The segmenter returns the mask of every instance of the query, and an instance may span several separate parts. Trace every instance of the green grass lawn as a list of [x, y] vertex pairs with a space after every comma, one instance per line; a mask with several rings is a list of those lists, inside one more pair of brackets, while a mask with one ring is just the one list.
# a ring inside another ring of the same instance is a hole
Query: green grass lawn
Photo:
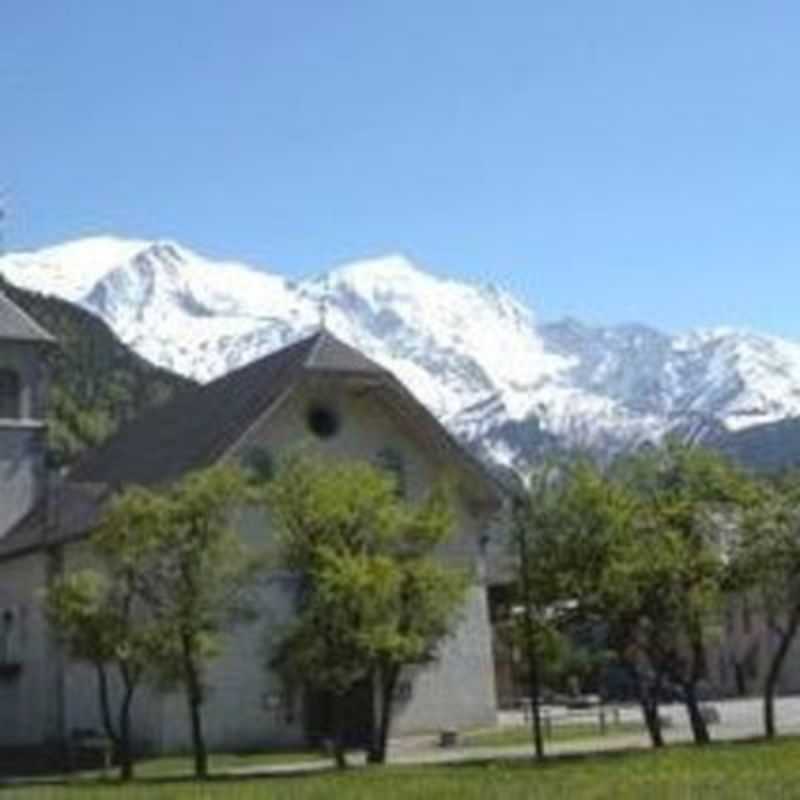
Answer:
[[[647, 730], [642, 724], [633, 722], [607, 725], [605, 734], [601, 732], [598, 724], [593, 722], [554, 724], [545, 735], [545, 744], [552, 742], [563, 742], [617, 736], [625, 734], [643, 733]], [[529, 744], [532, 742], [531, 725], [524, 725], [466, 733], [462, 736], [460, 744], [464, 746], [497, 747], [506, 747]]]
[[333, 772], [289, 778], [256, 779], [247, 781], [221, 780], [200, 784], [190, 782], [144, 781], [127, 787], [83, 783], [74, 785], [0, 789], [0, 796], [23, 800], [140, 800], [265, 800], [272, 797], [282, 800], [422, 800], [429, 797], [444, 800], [701, 800], [786, 800], [800, 797], [800, 740], [789, 739], [773, 743], [713, 745], [704, 749], [677, 745], [658, 753], [650, 752], [555, 759], [541, 768], [527, 760], [477, 765], [354, 769], [342, 774]]

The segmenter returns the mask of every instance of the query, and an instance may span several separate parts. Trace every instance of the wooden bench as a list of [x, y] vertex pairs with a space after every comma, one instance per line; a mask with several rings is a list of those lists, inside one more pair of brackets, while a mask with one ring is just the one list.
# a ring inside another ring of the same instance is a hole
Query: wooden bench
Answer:
[[[91, 730], [77, 730], [72, 732], [69, 745], [69, 763], [81, 769], [82, 763], [88, 757], [99, 757], [104, 777], [112, 767], [112, 759], [113, 743], [106, 737], [102, 736]], [[94, 758], [89, 758], [90, 761], [94, 764]]]

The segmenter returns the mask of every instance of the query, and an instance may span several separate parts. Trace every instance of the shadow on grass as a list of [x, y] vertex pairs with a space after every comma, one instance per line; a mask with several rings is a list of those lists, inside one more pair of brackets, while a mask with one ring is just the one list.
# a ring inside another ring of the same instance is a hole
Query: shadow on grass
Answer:
[[339, 774], [343, 772], [333, 765], [309, 768], [266, 768], [262, 771], [245, 772], [240, 774], [234, 773], [212, 773], [205, 780], [197, 779], [194, 775], [136, 776], [131, 781], [123, 781], [117, 777], [110, 776], [86, 777], [74, 776], [15, 778], [0, 778], [0, 794], [4, 791], [43, 787], [58, 788], [110, 788], [182, 785], [194, 784], [199, 785], [211, 784], [244, 783], [259, 781], [294, 779], [330, 774]]
[[[5, 790], [41, 787], [58, 788], [148, 786], [241, 782], [275, 779], [291, 779], [333, 772], [341, 772], [324, 754], [318, 758], [305, 761], [277, 763], [268, 763], [223, 767], [211, 772], [206, 779], [197, 779], [191, 771], [150, 775], [146, 774], [147, 758], [135, 763], [135, 771], [144, 770], [145, 774], [135, 774], [133, 780], [123, 781], [118, 777], [119, 767], [114, 764], [105, 775], [94, 769], [87, 772], [77, 771], [70, 773], [55, 768], [47, 772], [0, 775], [0, 794]], [[256, 755], [256, 753], [243, 753], [244, 757]]]

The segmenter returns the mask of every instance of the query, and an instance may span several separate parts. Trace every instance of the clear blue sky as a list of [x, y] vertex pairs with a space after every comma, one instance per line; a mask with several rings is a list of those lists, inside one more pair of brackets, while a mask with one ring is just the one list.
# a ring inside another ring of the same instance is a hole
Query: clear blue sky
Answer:
[[440, 274], [496, 282], [528, 300], [542, 318], [571, 314], [593, 321], [640, 320], [673, 330], [701, 324], [742, 324], [800, 338], [800, 4], [795, 0], [603, 0], [369, 0], [134, 0], [6, 0], [0, 8], [0, 185], [12, 193], [5, 238], [8, 249], [34, 247], [93, 233], [173, 238], [213, 256], [236, 256], [298, 277], [355, 257], [402, 250]]

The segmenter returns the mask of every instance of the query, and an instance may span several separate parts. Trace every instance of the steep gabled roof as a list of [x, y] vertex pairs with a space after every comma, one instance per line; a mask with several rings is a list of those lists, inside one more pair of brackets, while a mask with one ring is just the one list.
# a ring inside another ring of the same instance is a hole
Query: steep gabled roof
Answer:
[[115, 486], [129, 484], [151, 485], [169, 481], [188, 471], [208, 466], [259, 417], [280, 394], [293, 383], [317, 337], [311, 337], [253, 362], [203, 386], [181, 392], [164, 405], [148, 411], [124, 427], [99, 447], [88, 452], [72, 470], [69, 477], [71, 481], [109, 484]]
[[157, 485], [176, 479], [187, 472], [209, 466], [222, 457], [302, 376], [316, 373], [373, 377], [394, 405], [399, 404], [449, 457], [458, 459], [498, 491], [497, 484], [481, 464], [458, 443], [423, 405], [388, 371], [323, 329], [309, 337], [251, 363], [201, 387], [188, 389], [163, 406], [149, 411], [123, 428], [102, 445], [86, 454], [69, 475], [70, 482], [108, 485], [113, 488], [130, 484]]
[[70, 473], [70, 481], [108, 484], [115, 486], [129, 484], [152, 485], [170, 481], [191, 470], [208, 466], [221, 457], [272, 404], [306, 372], [316, 371], [384, 375], [390, 374], [358, 352], [323, 330], [314, 335], [253, 362], [201, 387], [186, 390], [166, 404], [148, 412], [124, 427], [106, 442], [85, 455]]
[[328, 332], [323, 330], [314, 337], [315, 341], [305, 362], [306, 369], [311, 370], [351, 373], [372, 374], [388, 377], [390, 373], [360, 352], [346, 344]]
[[0, 561], [38, 550], [44, 546], [81, 538], [98, 523], [103, 503], [110, 493], [108, 486], [63, 483], [49, 488], [49, 499], [39, 503], [0, 539]]
[[31, 342], [38, 342], [51, 344], [55, 342], [54, 338], [29, 316], [6, 296], [4, 292], [0, 291], [0, 340]]
[[188, 389], [163, 406], [149, 411], [125, 427], [99, 447], [87, 453], [71, 472], [66, 482], [52, 492], [49, 503], [41, 502], [0, 541], [0, 561], [52, 544], [82, 537], [96, 524], [104, 502], [118, 488], [133, 484], [149, 486], [171, 482], [187, 472], [215, 464], [303, 375], [316, 374], [367, 377], [373, 389], [381, 394], [389, 408], [414, 421], [415, 426], [441, 455], [457, 459], [490, 488], [491, 495], [498, 499], [505, 493], [491, 475], [391, 373], [324, 330], [200, 387]]

